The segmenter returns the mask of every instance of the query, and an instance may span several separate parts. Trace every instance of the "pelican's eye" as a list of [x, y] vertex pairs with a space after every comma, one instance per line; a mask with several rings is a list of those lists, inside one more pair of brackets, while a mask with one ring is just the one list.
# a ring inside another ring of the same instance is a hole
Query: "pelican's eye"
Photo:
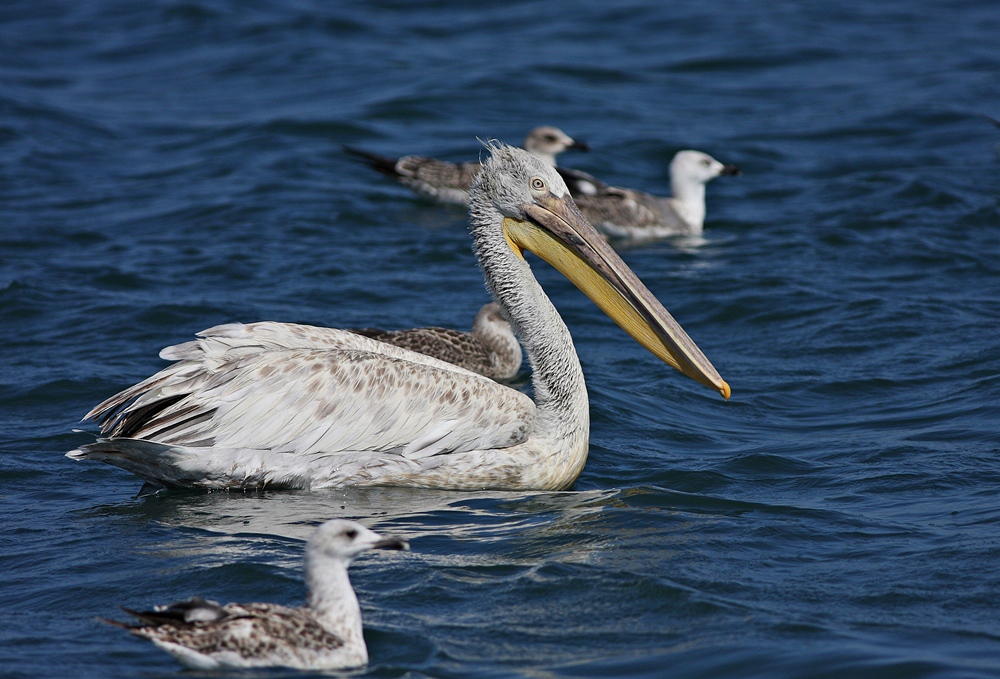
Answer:
[[531, 179], [529, 184], [532, 191], [537, 193], [542, 192], [546, 190], [546, 183], [541, 177], [535, 177]]

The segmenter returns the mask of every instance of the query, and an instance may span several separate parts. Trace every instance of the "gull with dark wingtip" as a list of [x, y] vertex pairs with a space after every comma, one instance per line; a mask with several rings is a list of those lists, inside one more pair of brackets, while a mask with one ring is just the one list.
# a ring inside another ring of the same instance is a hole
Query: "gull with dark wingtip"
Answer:
[[[469, 199], [469, 191], [481, 167], [479, 162], [452, 163], [425, 156], [409, 155], [398, 158], [390, 158], [345, 145], [346, 151], [364, 160], [376, 170], [395, 179], [419, 194], [444, 203], [467, 204]], [[571, 138], [560, 129], [552, 126], [543, 126], [532, 129], [524, 141], [523, 148], [551, 166], [556, 166], [556, 156], [569, 149], [589, 151], [591, 147], [584, 142]]]
[[641, 240], [681, 235], [698, 235], [702, 233], [706, 211], [705, 196], [705, 184], [718, 176], [742, 174], [735, 165], [725, 165], [703, 152], [685, 149], [675, 155], [670, 165], [672, 197], [662, 197], [632, 189], [611, 186], [581, 171], [558, 168], [580, 209], [597, 229], [608, 236]]
[[68, 453], [70, 458], [102, 461], [124, 468], [159, 487], [246, 488], [310, 488], [384, 485], [460, 489], [556, 490], [570, 488], [581, 472], [589, 451], [589, 401], [583, 373], [568, 328], [532, 273], [523, 253], [530, 250], [562, 273], [643, 347], [676, 369], [728, 398], [731, 390], [696, 344], [578, 210], [556, 170], [527, 152], [496, 142], [472, 189], [470, 211], [474, 247], [488, 287], [525, 348], [532, 371], [534, 398], [456, 365], [343, 330], [271, 322], [222, 325], [202, 332], [199, 339], [162, 350], [161, 357], [176, 361], [158, 373], [97, 405], [86, 417], [99, 420], [104, 437]]
[[188, 668], [203, 670], [273, 667], [320, 670], [361, 667], [368, 663], [368, 652], [363, 636], [361, 610], [346, 569], [360, 553], [373, 549], [408, 549], [408, 543], [397, 538], [385, 538], [353, 521], [331, 520], [319, 526], [308, 541], [305, 566], [308, 590], [308, 606], [295, 608], [269, 603], [223, 604], [197, 597], [145, 611], [123, 610], [137, 619], [139, 623], [125, 623], [106, 619], [102, 621], [128, 630], [132, 634], [152, 641]]

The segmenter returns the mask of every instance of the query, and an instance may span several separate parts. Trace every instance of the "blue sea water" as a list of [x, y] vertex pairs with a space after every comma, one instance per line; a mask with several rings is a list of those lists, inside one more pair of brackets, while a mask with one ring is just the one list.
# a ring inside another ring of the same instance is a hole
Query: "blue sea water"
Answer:
[[[168, 655], [94, 619], [197, 594], [220, 600], [302, 601], [302, 540], [323, 519], [344, 515], [411, 540], [411, 553], [365, 557], [353, 567], [375, 677], [1000, 677], [1000, 130], [981, 115], [1000, 118], [1000, 12], [995, 3], [945, 0], [862, 2], [425, 2], [13, 0], [0, 6], [0, 395], [0, 643], [3, 677], [173, 676], [180, 668]], [[561, 159], [615, 184], [666, 194], [668, 161], [679, 148], [699, 148], [745, 171], [710, 184], [705, 239], [618, 246], [627, 262], [682, 323], [734, 389], [729, 403], [656, 361], [542, 262], [533, 267], [573, 332], [591, 395], [591, 457], [573, 492], [536, 494], [431, 492], [401, 489], [242, 493], [172, 492], [138, 498], [139, 479], [110, 466], [71, 462], [62, 453], [92, 439], [93, 426], [77, 423], [95, 403], [163, 366], [156, 352], [217, 323], [268, 319], [345, 327], [467, 326], [486, 297], [460, 209], [430, 204], [346, 157], [344, 143], [389, 155], [415, 152], [462, 160], [482, 153], [476, 137], [517, 141], [539, 124], [555, 124], [595, 149]]]

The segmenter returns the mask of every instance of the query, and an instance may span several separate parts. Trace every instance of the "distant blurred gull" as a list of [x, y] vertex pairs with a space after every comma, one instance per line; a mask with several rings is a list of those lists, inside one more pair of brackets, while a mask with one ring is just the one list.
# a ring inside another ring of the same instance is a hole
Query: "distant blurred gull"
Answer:
[[558, 169], [582, 212], [597, 229], [608, 236], [641, 239], [657, 238], [678, 235], [697, 235], [702, 232], [706, 210], [705, 201], [705, 184], [720, 175], [740, 175], [740, 170], [735, 165], [725, 165], [701, 151], [685, 150], [677, 153], [670, 164], [672, 196], [668, 198], [657, 196], [632, 189], [610, 186], [588, 174], [575, 170]]
[[[409, 155], [394, 159], [351, 147], [345, 146], [346, 151], [365, 160], [371, 167], [384, 174], [391, 177], [420, 194], [445, 203], [468, 204], [469, 190], [482, 165], [477, 162], [453, 163], [423, 156]], [[590, 147], [584, 142], [575, 140], [556, 127], [543, 125], [530, 131], [524, 142], [523, 148], [554, 168], [557, 155], [571, 148], [589, 151]]]
[[368, 653], [363, 637], [360, 605], [349, 580], [347, 568], [357, 555], [369, 549], [408, 549], [407, 543], [397, 538], [385, 538], [353, 521], [331, 520], [318, 527], [307, 544], [305, 567], [309, 591], [307, 607], [293, 608], [268, 603], [228, 604], [224, 606], [198, 597], [145, 611], [123, 610], [139, 620], [137, 624], [103, 620], [151, 641], [187, 667], [202, 670], [282, 666], [300, 669], [338, 669], [364, 666], [368, 661]]
[[521, 365], [523, 357], [521, 347], [511, 329], [510, 323], [501, 313], [499, 305], [490, 303], [483, 306], [475, 317], [471, 332], [462, 332], [448, 328], [430, 327], [390, 331], [373, 328], [350, 329], [355, 333], [440, 359], [496, 380], [508, 380], [516, 375]]

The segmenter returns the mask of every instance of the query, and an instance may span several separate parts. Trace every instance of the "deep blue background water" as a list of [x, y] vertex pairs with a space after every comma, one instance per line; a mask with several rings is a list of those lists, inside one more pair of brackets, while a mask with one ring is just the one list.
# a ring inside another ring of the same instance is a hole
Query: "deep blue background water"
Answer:
[[[412, 540], [411, 553], [365, 558], [352, 571], [365, 610], [371, 676], [1000, 677], [1000, 213], [1000, 132], [979, 115], [1000, 116], [1000, 12], [995, 3], [895, 0], [874, 3], [438, 2], [34, 2], [0, 5], [0, 573], [0, 645], [4, 676], [172, 676], [179, 668], [168, 656], [93, 619], [198, 593], [218, 600], [302, 600], [301, 541], [319, 520], [345, 515]], [[91, 438], [72, 429], [92, 404], [159, 369], [158, 350], [219, 322], [272, 319], [338, 326], [468, 325], [485, 296], [460, 209], [431, 205], [345, 157], [340, 145], [468, 159], [480, 153], [475, 136], [517, 141], [538, 124], [554, 124], [595, 147], [562, 159], [614, 183], [666, 194], [668, 159], [681, 147], [705, 150], [746, 172], [711, 184], [705, 243], [661, 242], [621, 250], [626, 260], [695, 338], [734, 389], [730, 403], [655, 361], [563, 279], [540, 263], [534, 268], [573, 332], [588, 380], [593, 417], [591, 458], [573, 493], [524, 496], [396, 490], [241, 494], [172, 493], [137, 499], [138, 479], [113, 467], [70, 462], [62, 453]]]

